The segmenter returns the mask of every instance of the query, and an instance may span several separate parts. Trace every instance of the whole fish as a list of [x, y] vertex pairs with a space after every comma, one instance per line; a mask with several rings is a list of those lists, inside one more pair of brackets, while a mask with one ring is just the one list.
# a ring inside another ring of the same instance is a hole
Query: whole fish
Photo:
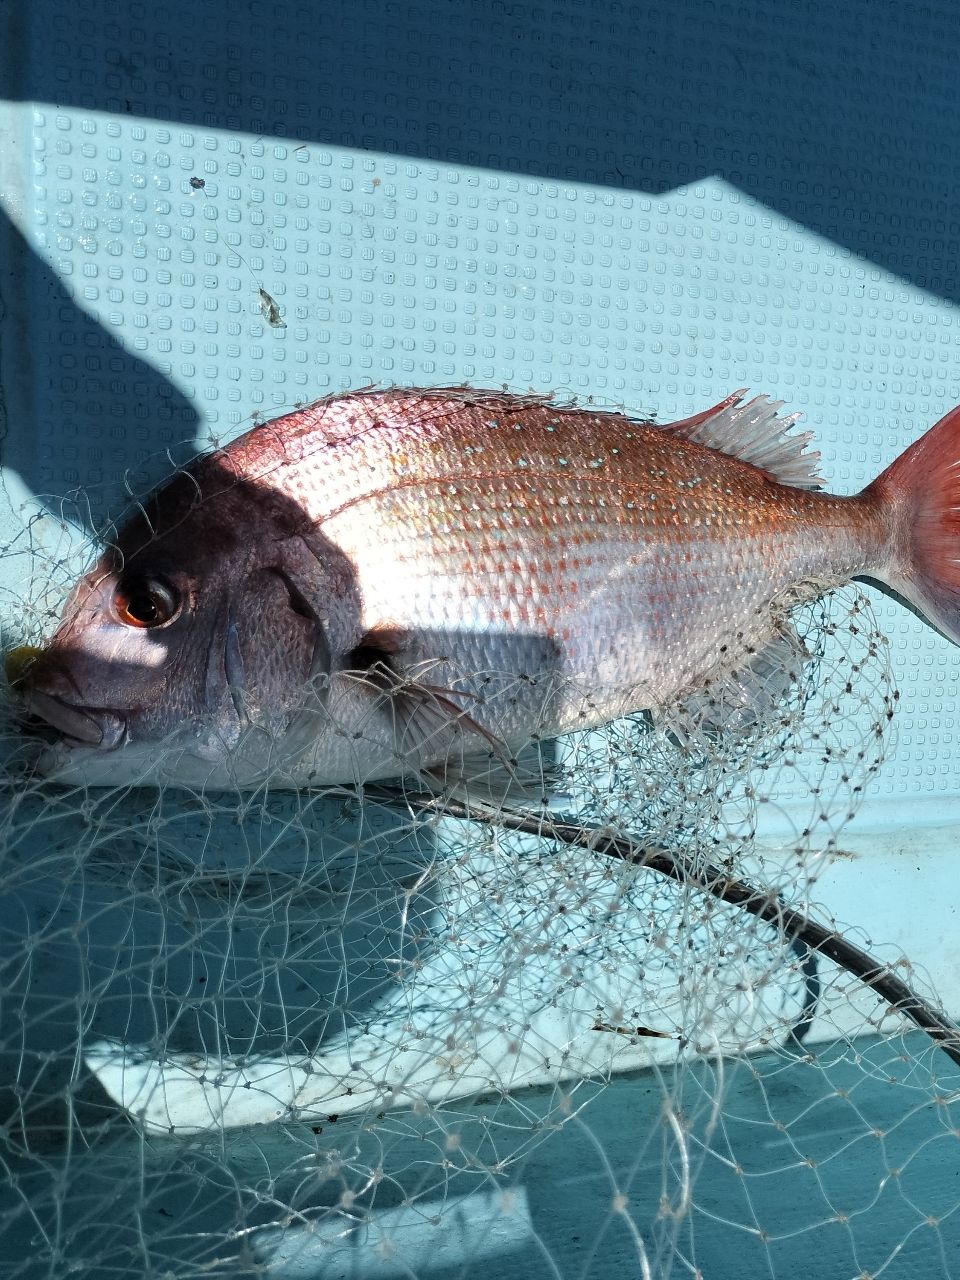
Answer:
[[729, 690], [716, 704], [750, 717], [783, 693], [806, 655], [788, 620], [789, 606], [861, 576], [894, 590], [953, 641], [960, 640], [960, 411], [955, 408], [858, 496], [819, 493], [818, 456], [764, 396], [745, 403], [740, 391], [700, 415], [665, 425], [493, 391], [449, 389], [361, 391], [326, 399], [254, 429], [175, 475], [137, 511], [69, 597], [57, 629], [43, 648], [15, 651], [7, 668], [31, 712], [59, 735], [42, 767], [61, 779], [102, 785], [162, 779], [190, 786], [324, 785], [416, 774], [467, 788], [486, 770], [509, 769], [522, 745], [644, 709], [657, 714], [706, 685]]

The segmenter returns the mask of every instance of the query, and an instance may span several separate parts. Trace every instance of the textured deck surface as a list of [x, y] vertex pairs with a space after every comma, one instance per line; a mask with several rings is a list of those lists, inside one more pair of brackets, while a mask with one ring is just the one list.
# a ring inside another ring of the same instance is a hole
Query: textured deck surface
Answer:
[[[855, 491], [960, 397], [959, 30], [955, 6], [770, 0], [729, 3], [382, 3], [283, 4], [51, 2], [0, 9], [0, 421], [6, 494], [0, 532], [13, 530], [35, 496], [51, 496], [35, 537], [57, 544], [62, 496], [79, 489], [90, 498], [67, 514], [95, 528], [115, 503], [125, 470], [141, 485], [202, 445], [316, 396], [369, 382], [508, 384], [679, 417], [742, 385], [783, 398], [816, 433], [831, 489]], [[724, 1120], [745, 1172], [707, 1156], [694, 1186], [694, 1243], [680, 1225], [681, 1253], [710, 1280], [790, 1275], [819, 1280], [882, 1273], [886, 1280], [959, 1275], [958, 1150], [949, 1116], [911, 1108], [909, 1091], [850, 1067], [860, 1112], [848, 1144], [840, 1131], [856, 1112], [830, 1100], [848, 1069], [780, 1068], [759, 1087], [742, 1065]], [[641, 1274], [632, 1221], [646, 1234], [663, 1177], [659, 1081], [639, 1074], [603, 1090], [583, 1119], [526, 1156], [512, 1200], [483, 1188], [442, 1220], [443, 1242], [397, 1209], [383, 1230], [416, 1275], [609, 1278]], [[902, 695], [895, 750], [873, 788], [860, 825], [897, 833], [960, 819], [959, 654], [897, 605], [879, 603]], [[959, 882], [940, 835], [939, 858], [928, 863], [919, 833], [910, 894], [850, 876], [838, 915], [859, 924], [868, 897], [873, 939], [917, 939], [943, 993], [956, 990], [952, 920]], [[270, 1278], [404, 1274], [375, 1245], [348, 1240], [316, 1252], [291, 1229], [277, 1245]], [[15, 1226], [25, 1274], [47, 1275], [35, 1233]], [[797, 1118], [779, 1142], [758, 1124], [771, 1097], [778, 1119]], [[32, 926], [14, 911], [6, 923], [13, 951]], [[27, 568], [15, 559], [0, 589], [16, 596]]]

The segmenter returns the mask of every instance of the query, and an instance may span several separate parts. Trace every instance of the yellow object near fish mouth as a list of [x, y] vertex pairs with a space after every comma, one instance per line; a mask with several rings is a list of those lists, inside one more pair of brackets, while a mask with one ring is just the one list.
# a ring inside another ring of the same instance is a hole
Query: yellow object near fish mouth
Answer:
[[4, 671], [8, 682], [11, 687], [15, 687], [23, 682], [27, 675], [29, 669], [43, 652], [40, 648], [28, 645], [23, 645], [12, 649], [4, 658]]

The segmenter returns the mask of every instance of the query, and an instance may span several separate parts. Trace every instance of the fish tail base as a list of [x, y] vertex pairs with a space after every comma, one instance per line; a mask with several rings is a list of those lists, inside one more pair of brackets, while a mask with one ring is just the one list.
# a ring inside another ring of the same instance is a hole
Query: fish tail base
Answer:
[[886, 565], [874, 576], [913, 605], [927, 621], [956, 643], [960, 643], [960, 405], [948, 413], [892, 463], [860, 496], [885, 512], [890, 532]]

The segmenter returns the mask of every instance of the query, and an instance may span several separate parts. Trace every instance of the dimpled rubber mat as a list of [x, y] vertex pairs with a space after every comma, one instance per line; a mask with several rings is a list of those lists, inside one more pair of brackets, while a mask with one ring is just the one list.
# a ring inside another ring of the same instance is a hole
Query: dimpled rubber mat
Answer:
[[[494, 2], [157, 3], [47, 0], [0, 7], [0, 542], [29, 525], [32, 544], [51, 557], [103, 526], [109, 514], [200, 448], [321, 395], [369, 384], [506, 386], [672, 419], [706, 407], [740, 386], [781, 399], [815, 435], [829, 489], [856, 492], [960, 398], [960, 148], [956, 78], [960, 25], [953, 3], [825, 6], [810, 0], [686, 3]], [[618, 1134], [626, 1110], [639, 1125], [666, 1126], [659, 1087], [647, 1099], [643, 1077], [609, 1090], [556, 1169], [545, 1146], [504, 1202], [492, 1182], [455, 1207], [459, 1226], [441, 1245], [422, 1225], [441, 1222], [442, 1192], [412, 1209], [399, 1190], [361, 1242], [352, 1229], [353, 1184], [345, 1185], [340, 1232], [316, 1242], [285, 1233], [300, 1203], [291, 1195], [250, 1263], [238, 1233], [222, 1273], [281, 1278], [338, 1275], [643, 1275], [634, 1237], [655, 1238], [620, 1202], [661, 1175], [661, 1149], [635, 1156]], [[945, 829], [960, 818], [960, 651], [895, 602], [872, 593], [900, 696], [892, 745], [853, 827], [852, 860], [821, 886], [830, 911], [909, 953], [942, 993], [955, 990], [955, 831]], [[723, 1197], [734, 1158], [696, 1184], [704, 1231], [670, 1273], [708, 1277], [957, 1275], [957, 1238], [948, 1211], [888, 1212], [883, 1198], [898, 1161], [878, 1154], [876, 1182], [857, 1184], [860, 1148], [840, 1142], [810, 1204], [777, 1177], [842, 1128], [810, 1117], [831, 1092], [810, 1093], [809, 1142], [783, 1151], [769, 1134], [749, 1209]], [[252, 1144], [232, 1161], [192, 1148], [200, 1228], [230, 1216], [211, 1187], [255, 1186], [262, 1207], [275, 1191]], [[19, 553], [0, 562], [0, 616], [9, 631], [36, 569]], [[943, 1191], [939, 1151], [917, 1128], [904, 1151], [921, 1149], [915, 1204]], [[148, 1207], [188, 1214], [166, 1182]], [[146, 1250], [181, 1275], [177, 1242]], [[753, 1101], [734, 1118], [746, 1130], [770, 1115]], [[849, 1225], [872, 1205], [873, 1248]], [[867, 1074], [880, 1092], [898, 1070], [887, 1061]], [[55, 1275], [65, 1259], [51, 1248], [37, 1273]], [[418, 1161], [415, 1126], [402, 1138], [411, 1167]], [[817, 1262], [814, 1224], [833, 1231]], [[398, 1231], [407, 1270], [389, 1263]], [[859, 1117], [858, 1144], [881, 1127]], [[40, 1247], [19, 1224], [18, 1249]], [[786, 1203], [805, 1230], [783, 1226]]]
[[[6, 465], [29, 492], [58, 495], [79, 485], [106, 500], [127, 467], [150, 479], [170, 467], [165, 457], [330, 391], [370, 383], [506, 385], [576, 395], [669, 417], [705, 406], [738, 385], [774, 394], [815, 430], [831, 487], [854, 491], [960, 396], [955, 360], [958, 224], [948, 194], [954, 157], [939, 141], [953, 110], [946, 50], [957, 37], [950, 11], [899, 11], [900, 28], [871, 14], [864, 41], [857, 6], [832, 14], [798, 3], [733, 10], [553, 4], [534, 15], [504, 7], [325, 5], [322, 20], [293, 5], [127, 7], [98, 4], [25, 8], [6, 40], [5, 210], [11, 221], [5, 256]], [[955, 658], [948, 645], [896, 607], [880, 604], [902, 694], [897, 749], [873, 795], [922, 801], [934, 818], [957, 797]]]

